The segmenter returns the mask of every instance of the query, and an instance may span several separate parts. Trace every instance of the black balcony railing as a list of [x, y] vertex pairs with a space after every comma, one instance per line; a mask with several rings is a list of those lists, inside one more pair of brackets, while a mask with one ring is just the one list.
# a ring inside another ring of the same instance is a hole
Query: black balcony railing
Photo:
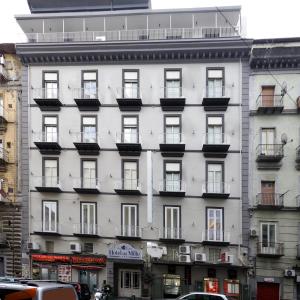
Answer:
[[257, 108], [257, 112], [260, 113], [264, 113], [273, 114], [280, 113], [283, 111], [284, 105], [283, 100], [283, 96], [281, 95], [259, 95], [256, 102]]
[[258, 162], [278, 162], [282, 159], [284, 155], [284, 151], [283, 144], [259, 144], [256, 149], [257, 159]]
[[283, 194], [275, 193], [258, 193], [256, 197], [256, 201], [257, 207], [276, 208], [282, 208], [284, 205], [284, 196]]
[[283, 243], [267, 242], [261, 242], [257, 243], [257, 254], [258, 256], [275, 257], [279, 257], [284, 255], [284, 245]]

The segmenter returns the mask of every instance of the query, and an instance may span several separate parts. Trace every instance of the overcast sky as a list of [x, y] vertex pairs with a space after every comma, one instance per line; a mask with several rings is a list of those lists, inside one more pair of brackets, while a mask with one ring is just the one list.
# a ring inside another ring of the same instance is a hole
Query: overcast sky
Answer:
[[[182, 8], [222, 6], [233, 5], [242, 5], [242, 19], [246, 21], [247, 37], [252, 38], [294, 37], [300, 37], [299, 15], [300, 9], [300, 0], [218, 0], [152, 0], [152, 6], [154, 9], [167, 8]], [[1, 6], [0, 29], [0, 42], [14, 42], [18, 41], [21, 31], [14, 19], [14, 15], [19, 14], [25, 14], [30, 13], [27, 4], [27, 0], [1, 0]]]

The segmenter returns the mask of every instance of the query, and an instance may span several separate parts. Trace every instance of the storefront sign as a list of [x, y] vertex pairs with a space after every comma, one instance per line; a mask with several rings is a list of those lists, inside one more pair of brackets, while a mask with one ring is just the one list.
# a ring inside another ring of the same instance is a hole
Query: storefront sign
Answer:
[[120, 244], [110, 248], [108, 252], [108, 258], [113, 259], [122, 259], [141, 260], [142, 258], [142, 254], [141, 250], [138, 250], [132, 247], [131, 245], [127, 244]]
[[80, 265], [84, 264], [91, 265], [102, 266], [102, 267], [106, 265], [106, 257], [104, 256], [99, 256], [95, 257], [91, 256], [86, 256], [66, 255], [52, 255], [36, 254], [32, 254], [32, 261], [35, 262], [39, 262], [58, 263], [62, 263], [76, 265]]
[[274, 283], [275, 282], [274, 278], [264, 278], [264, 282]]

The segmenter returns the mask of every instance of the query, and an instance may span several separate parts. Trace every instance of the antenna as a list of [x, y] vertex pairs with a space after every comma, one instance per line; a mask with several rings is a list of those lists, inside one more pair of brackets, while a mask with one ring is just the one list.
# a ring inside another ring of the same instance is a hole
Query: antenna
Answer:
[[282, 97], [286, 95], [284, 94], [287, 94], [287, 83], [284, 81], [281, 86], [281, 95]]
[[281, 136], [281, 140], [282, 144], [285, 144], [283, 145], [287, 144], [288, 140], [287, 134], [285, 133], [284, 132]]

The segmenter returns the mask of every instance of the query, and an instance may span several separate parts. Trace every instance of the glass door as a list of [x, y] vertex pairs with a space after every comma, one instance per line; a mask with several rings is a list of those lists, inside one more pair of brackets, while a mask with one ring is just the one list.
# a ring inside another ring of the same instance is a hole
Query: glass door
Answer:
[[43, 232], [57, 232], [57, 202], [53, 201], [44, 201], [43, 204]]
[[223, 165], [221, 164], [208, 164], [207, 167], [208, 174], [207, 175], [208, 180], [207, 185], [207, 192], [210, 193], [223, 193], [223, 177], [222, 179], [223, 173]]
[[96, 204], [94, 203], [82, 203], [81, 210], [82, 208], [81, 217], [81, 233], [84, 234], [96, 234]]
[[91, 189], [95, 188], [97, 184], [96, 181], [96, 161], [84, 161], [82, 162], [83, 174], [82, 187], [84, 188]]
[[208, 229], [207, 236], [209, 241], [223, 241], [223, 210], [221, 209], [216, 209], [211, 208], [207, 209], [207, 231]]
[[180, 237], [180, 208], [178, 207], [165, 207], [164, 220], [164, 238], [171, 239], [179, 239]]
[[126, 161], [125, 163], [124, 161], [124, 178], [123, 185], [125, 190], [136, 190], [137, 188], [138, 181], [137, 178], [137, 162], [130, 162]]
[[276, 224], [272, 223], [262, 223], [261, 226], [261, 249], [262, 253], [271, 254], [275, 254], [276, 252]]
[[44, 186], [47, 187], [56, 187], [58, 183], [58, 170], [57, 165], [58, 167], [58, 161], [55, 159], [51, 159], [53, 160], [45, 160], [44, 163], [44, 169], [45, 167], [44, 173], [45, 171]]
[[262, 145], [261, 154], [266, 155], [274, 155], [275, 153], [274, 149], [275, 139], [275, 129], [269, 128], [265, 128], [261, 130], [261, 141]]
[[123, 205], [122, 210], [122, 215], [123, 213], [122, 220], [122, 236], [135, 237], [139, 236], [138, 235], [137, 216], [137, 206], [135, 205]]

